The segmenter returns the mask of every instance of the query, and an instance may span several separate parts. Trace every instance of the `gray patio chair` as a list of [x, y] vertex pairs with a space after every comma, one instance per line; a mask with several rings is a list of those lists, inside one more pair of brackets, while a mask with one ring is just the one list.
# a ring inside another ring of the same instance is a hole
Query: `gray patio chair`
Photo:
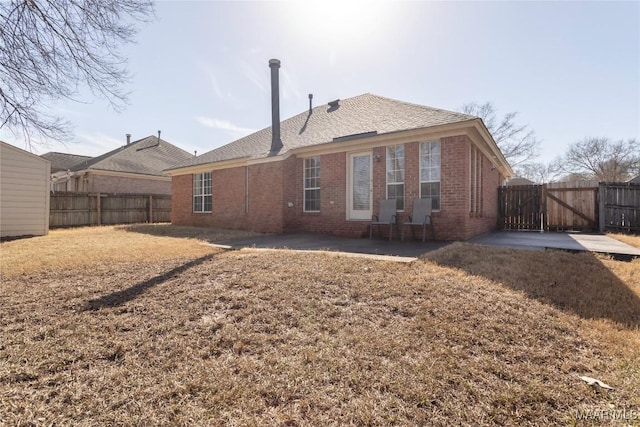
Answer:
[[[432, 198], [423, 198], [414, 200], [412, 215], [406, 219], [403, 225], [411, 227], [412, 233], [412, 238], [414, 235], [414, 226], [422, 226], [422, 241], [425, 242], [426, 238], [426, 232], [427, 226], [430, 226], [434, 240], [435, 240], [435, 233], [431, 217], [432, 205]], [[404, 235], [405, 227], [403, 227], [402, 232], [401, 239], [404, 240]]]
[[380, 225], [389, 225], [389, 240], [392, 240], [392, 230], [394, 225], [398, 226], [397, 225], [397, 203], [395, 199], [389, 200], [380, 200], [380, 207], [379, 216], [373, 215], [372, 220], [370, 226], [370, 239], [372, 238], [374, 225], [378, 225], [378, 233], [380, 236]]

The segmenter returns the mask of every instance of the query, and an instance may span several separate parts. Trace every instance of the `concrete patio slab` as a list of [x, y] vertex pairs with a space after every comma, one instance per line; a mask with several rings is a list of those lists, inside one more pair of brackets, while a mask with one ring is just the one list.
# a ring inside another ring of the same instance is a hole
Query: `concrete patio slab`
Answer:
[[[412, 240], [407, 241], [360, 238], [346, 238], [329, 235], [311, 234], [272, 234], [217, 242], [216, 246], [232, 249], [284, 249], [300, 251], [324, 251], [351, 256], [365, 256], [404, 262], [409, 262], [426, 253], [446, 246], [452, 242], [432, 241], [423, 242]], [[469, 243], [506, 247], [527, 250], [540, 250], [553, 249], [573, 251], [585, 251], [609, 254], [615, 257], [627, 259], [640, 256], [640, 249], [631, 246], [604, 235], [550, 232], [504, 231], [496, 231], [470, 240]]]
[[549, 232], [517, 231], [496, 231], [473, 239], [469, 242], [484, 245], [509, 247], [517, 249], [534, 250], [556, 249], [574, 251], [585, 251], [608, 254], [613, 256], [634, 257], [640, 257], [640, 249], [636, 248], [604, 235], [592, 234]]

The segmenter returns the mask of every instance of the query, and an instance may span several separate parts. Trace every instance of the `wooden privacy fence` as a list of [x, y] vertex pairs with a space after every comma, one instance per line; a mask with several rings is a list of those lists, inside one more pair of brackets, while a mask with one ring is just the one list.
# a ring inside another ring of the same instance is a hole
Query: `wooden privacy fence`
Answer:
[[600, 217], [604, 219], [601, 222], [601, 230], [622, 231], [640, 233], [640, 184], [630, 183], [611, 183], [605, 184], [601, 183], [599, 191], [600, 197]]
[[139, 194], [112, 194], [61, 192], [52, 192], [50, 196], [50, 228], [63, 227], [135, 223], [156, 222], [170, 222], [171, 208], [171, 195]]
[[640, 232], [640, 184], [622, 183], [601, 183], [586, 181], [587, 182], [555, 183], [539, 185], [513, 186], [502, 187], [498, 189], [499, 210], [498, 227], [507, 230], [552, 230], [601, 231], [610, 230], [615, 231]]

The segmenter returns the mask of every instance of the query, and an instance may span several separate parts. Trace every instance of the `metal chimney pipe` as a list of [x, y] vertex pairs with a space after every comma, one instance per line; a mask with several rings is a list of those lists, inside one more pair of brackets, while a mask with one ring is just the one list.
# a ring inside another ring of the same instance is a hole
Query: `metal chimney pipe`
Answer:
[[279, 75], [280, 61], [277, 59], [269, 59], [269, 66], [271, 69], [271, 96], [272, 118], [272, 135], [271, 152], [278, 152], [283, 146], [280, 133], [280, 123], [279, 100]]
[[130, 145], [131, 139], [131, 134], [127, 133], [126, 136], [126, 145]]
[[160, 142], [161, 130], [158, 130], [158, 142]]
[[309, 110], [311, 113], [313, 106], [312, 108], [312, 104], [313, 94], [310, 94], [308, 95], [309, 99]]

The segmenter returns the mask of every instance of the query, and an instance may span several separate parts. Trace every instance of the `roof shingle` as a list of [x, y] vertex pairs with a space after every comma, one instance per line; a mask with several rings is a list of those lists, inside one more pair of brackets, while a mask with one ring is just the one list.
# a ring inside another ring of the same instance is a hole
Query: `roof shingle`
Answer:
[[75, 165], [80, 163], [92, 159], [88, 156], [77, 155], [55, 152], [49, 152], [39, 156], [51, 162], [51, 173], [62, 171], [66, 171], [72, 169]]
[[70, 169], [73, 171], [88, 170], [103, 170], [161, 176], [167, 176], [163, 171], [195, 157], [193, 155], [155, 136], [150, 136], [115, 149], [96, 158], [90, 158], [75, 165]]
[[[283, 147], [279, 153], [283, 154], [293, 149], [334, 142], [334, 139], [352, 135], [376, 132], [382, 134], [473, 120], [475, 116], [403, 102], [371, 94], [365, 94], [343, 100], [335, 107], [325, 104], [299, 114], [281, 122], [281, 136]], [[185, 167], [247, 157], [255, 158], [268, 157], [271, 144], [271, 126], [179, 164], [175, 168]]]

